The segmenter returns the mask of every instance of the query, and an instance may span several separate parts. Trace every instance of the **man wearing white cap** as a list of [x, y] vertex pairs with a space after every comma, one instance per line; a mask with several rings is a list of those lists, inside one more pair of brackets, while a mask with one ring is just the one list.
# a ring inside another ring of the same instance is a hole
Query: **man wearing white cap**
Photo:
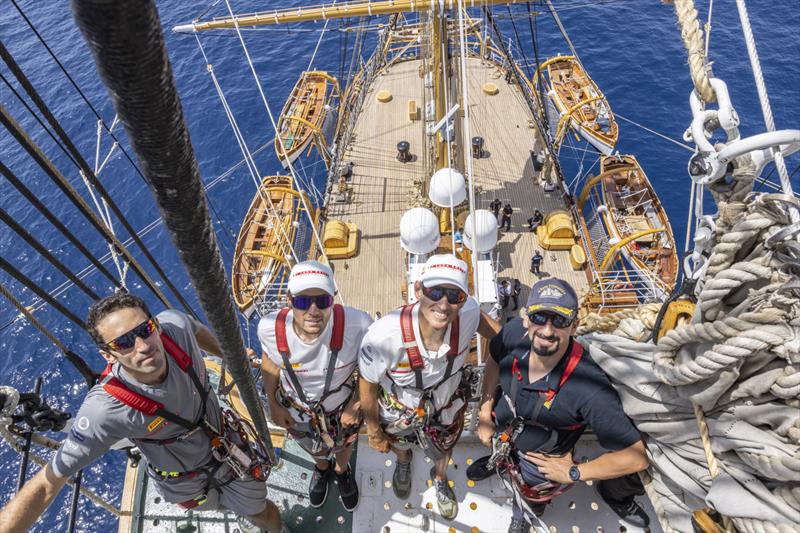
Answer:
[[317, 462], [308, 488], [311, 507], [319, 508], [325, 503], [331, 474], [335, 471], [342, 505], [349, 511], [354, 511], [359, 499], [358, 488], [348, 463], [362, 420], [355, 376], [360, 344], [372, 320], [368, 314], [352, 308], [334, 304], [335, 287], [331, 268], [316, 261], [306, 261], [293, 266], [288, 281], [288, 307], [265, 316], [259, 323], [258, 336], [263, 349], [262, 370], [271, 420], [286, 430]]
[[500, 326], [480, 311], [478, 303], [468, 295], [467, 264], [451, 254], [430, 256], [415, 286], [417, 303], [399, 308], [372, 324], [363, 340], [359, 359], [361, 399], [370, 445], [377, 450], [386, 453], [391, 449], [398, 456], [392, 482], [395, 494], [403, 500], [409, 496], [411, 488], [412, 445], [417, 443], [436, 463], [430, 474], [436, 489], [439, 511], [445, 519], [454, 519], [458, 510], [457, 501], [447, 479], [446, 471], [451, 451], [463, 428], [464, 409], [469, 398], [469, 376], [463, 367], [476, 331], [491, 338]]

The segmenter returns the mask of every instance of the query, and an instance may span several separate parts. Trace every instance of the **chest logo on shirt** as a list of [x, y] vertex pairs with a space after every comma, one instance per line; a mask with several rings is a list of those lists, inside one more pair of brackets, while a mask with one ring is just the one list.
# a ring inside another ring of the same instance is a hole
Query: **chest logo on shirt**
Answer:
[[165, 419], [164, 418], [159, 416], [151, 422], [148, 426], [148, 432], [152, 432], [157, 428], [163, 423]]
[[[293, 363], [292, 362], [291, 367], [293, 370], [297, 370], [301, 368], [303, 364], [299, 363]], [[286, 369], [285, 364], [282, 363], [281, 366], [282, 369]]]
[[399, 362], [397, 366], [398, 369], [406, 369], [411, 368], [410, 364], [411, 363], [406, 360], [402, 360], [404, 361]]
[[90, 427], [90, 422], [88, 418], [84, 416], [78, 420], [76, 426], [77, 424], [78, 429], [85, 431]]

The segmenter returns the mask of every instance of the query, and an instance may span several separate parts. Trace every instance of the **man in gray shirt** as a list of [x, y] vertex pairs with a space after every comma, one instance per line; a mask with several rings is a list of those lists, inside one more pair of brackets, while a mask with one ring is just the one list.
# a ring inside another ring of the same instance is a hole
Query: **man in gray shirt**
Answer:
[[[204, 417], [211, 428], [220, 428], [221, 412], [217, 397], [208, 383], [201, 350], [217, 355], [221, 354], [220, 346], [210, 330], [189, 316], [172, 310], [165, 311], [152, 318], [144, 301], [134, 295], [118, 293], [96, 302], [89, 310], [87, 325], [90, 333], [109, 365], [103, 379], [89, 391], [77, 415], [71, 431], [49, 464], [28, 482], [0, 513], [0, 533], [27, 530], [60, 492], [68, 478], [97, 459], [117, 441], [127, 437], [134, 441], [148, 461], [147, 471], [166, 501], [197, 510], [227, 509], [271, 532], [281, 531], [280, 513], [275, 504], [266, 499], [266, 483], [250, 477], [240, 479], [227, 464], [214, 459], [209, 436], [198, 424]], [[162, 404], [167, 412], [197, 425], [192, 431], [165, 417], [145, 413], [131, 407], [110, 392], [109, 385]], [[191, 363], [187, 371], [180, 362]]]

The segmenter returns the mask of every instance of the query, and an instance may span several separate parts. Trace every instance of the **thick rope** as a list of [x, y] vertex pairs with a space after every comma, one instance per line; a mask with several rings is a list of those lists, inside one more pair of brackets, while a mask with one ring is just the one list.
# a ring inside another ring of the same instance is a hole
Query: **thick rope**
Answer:
[[705, 103], [716, 102], [716, 95], [709, 81], [710, 68], [704, 50], [703, 33], [697, 18], [698, 14], [693, 0], [674, 0], [675, 11], [681, 29], [681, 33], [688, 56], [690, 71], [696, 91]]

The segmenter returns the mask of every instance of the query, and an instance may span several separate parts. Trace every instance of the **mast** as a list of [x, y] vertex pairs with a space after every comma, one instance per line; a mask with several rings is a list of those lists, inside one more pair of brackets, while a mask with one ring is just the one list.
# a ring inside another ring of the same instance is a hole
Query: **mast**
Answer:
[[[432, 7], [432, 29], [431, 36], [432, 58], [432, 69], [435, 109], [436, 116], [435, 123], [439, 123], [447, 114], [445, 92], [445, 78], [447, 74], [448, 58], [447, 48], [446, 19], [439, 3], [434, 3]], [[435, 171], [447, 167], [447, 151], [448, 147], [445, 134], [447, 129], [446, 123], [441, 130], [435, 134], [436, 157]]]

